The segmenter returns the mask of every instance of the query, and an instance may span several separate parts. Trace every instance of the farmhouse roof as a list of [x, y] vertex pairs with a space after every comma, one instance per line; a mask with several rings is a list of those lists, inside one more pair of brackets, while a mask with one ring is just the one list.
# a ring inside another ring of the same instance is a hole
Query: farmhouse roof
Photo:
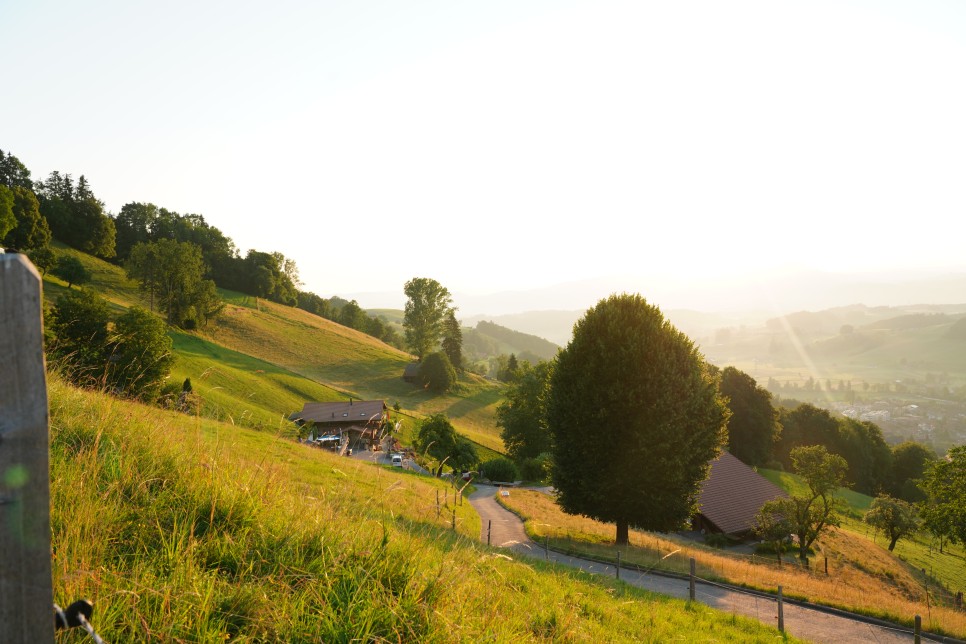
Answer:
[[421, 364], [417, 362], [413, 362], [407, 364], [405, 368], [403, 378], [407, 380], [413, 379], [412, 380], [416, 379], [419, 375]]
[[378, 420], [387, 408], [384, 400], [362, 401], [351, 401], [327, 402], [308, 402], [304, 404], [303, 409], [290, 415], [289, 419], [295, 421], [312, 421], [318, 424], [364, 424], [374, 417]]
[[755, 515], [765, 502], [788, 495], [783, 490], [763, 477], [730, 453], [723, 451], [720, 456], [712, 462], [709, 478], [703, 483], [698, 499], [699, 513], [725, 534], [736, 534], [751, 531], [755, 524]]

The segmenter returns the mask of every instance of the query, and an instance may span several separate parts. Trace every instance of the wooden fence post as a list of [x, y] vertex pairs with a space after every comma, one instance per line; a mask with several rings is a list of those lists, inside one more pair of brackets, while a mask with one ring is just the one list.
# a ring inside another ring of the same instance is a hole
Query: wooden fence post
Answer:
[[693, 557], [689, 559], [689, 597], [690, 601], [694, 601], [696, 596], [695, 580], [696, 574], [696, 563]]
[[42, 334], [41, 278], [25, 256], [18, 254], [0, 254], [0, 355], [4, 359], [0, 371], [0, 599], [0, 642], [54, 642], [50, 520], [48, 409]]
[[781, 585], [778, 585], [777, 590], [777, 609], [778, 629], [780, 632], [784, 632], [784, 625], [783, 602], [783, 590]]

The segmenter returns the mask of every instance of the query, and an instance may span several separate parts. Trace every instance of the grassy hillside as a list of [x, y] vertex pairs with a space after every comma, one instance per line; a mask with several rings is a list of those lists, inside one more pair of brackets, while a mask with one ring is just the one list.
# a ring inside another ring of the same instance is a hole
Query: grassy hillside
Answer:
[[[52, 540], [55, 600], [64, 605], [79, 597], [89, 597], [95, 605], [93, 624], [105, 641], [463, 642], [626, 641], [775, 641], [779, 633], [758, 623], [630, 588], [609, 579], [514, 559], [479, 543], [480, 521], [469, 503], [454, 505], [452, 493], [438, 513], [436, 500], [445, 489], [440, 481], [331, 455], [272, 435], [198, 417], [190, 417], [71, 388], [54, 378], [50, 379]], [[66, 633], [58, 641], [75, 641], [77, 633]]]
[[[194, 388], [204, 401], [203, 413], [238, 424], [273, 431], [292, 430], [285, 418], [307, 401], [344, 400], [346, 396], [384, 399], [391, 405], [397, 401], [409, 417], [416, 418], [429, 413], [445, 412], [459, 431], [489, 450], [504, 451], [495, 423], [495, 408], [501, 399], [501, 385], [470, 375], [461, 379], [459, 390], [447, 396], [435, 396], [401, 379], [405, 365], [413, 359], [409, 355], [364, 334], [306, 312], [230, 291], [219, 291], [227, 304], [222, 316], [195, 332], [171, 331], [177, 360], [171, 375], [176, 383], [190, 377]], [[77, 256], [94, 276], [88, 287], [107, 297], [118, 312], [134, 304], [148, 308], [147, 302], [121, 268], [60, 245], [55, 252]], [[44, 278], [45, 298], [51, 303], [68, 288], [65, 283], [50, 274]]]

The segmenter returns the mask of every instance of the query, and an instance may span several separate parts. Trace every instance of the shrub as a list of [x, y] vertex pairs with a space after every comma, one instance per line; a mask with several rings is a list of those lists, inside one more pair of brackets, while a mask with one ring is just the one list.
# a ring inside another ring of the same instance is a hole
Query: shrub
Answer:
[[548, 477], [549, 473], [550, 457], [550, 453], [542, 453], [536, 457], [524, 459], [520, 464], [520, 474], [524, 480], [533, 481], [545, 481]]
[[511, 482], [519, 479], [519, 473], [515, 464], [510, 460], [504, 457], [499, 457], [487, 461], [482, 464], [481, 469], [483, 476], [492, 481]]

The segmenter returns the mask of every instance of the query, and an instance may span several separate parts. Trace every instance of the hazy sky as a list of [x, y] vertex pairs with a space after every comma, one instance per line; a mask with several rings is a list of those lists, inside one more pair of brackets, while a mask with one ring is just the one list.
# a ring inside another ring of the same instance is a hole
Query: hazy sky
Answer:
[[297, 262], [306, 288], [323, 295], [395, 290], [412, 276], [434, 277], [455, 293], [483, 293], [619, 275], [613, 290], [647, 290], [647, 284], [743, 279], [800, 267], [853, 271], [966, 268], [966, 2], [955, 0], [652, 2], [512, 1], [273, 2], [2, 0], [0, 30], [8, 71], [0, 104], [0, 148], [18, 155], [38, 180], [54, 169], [85, 177], [112, 213], [129, 201], [150, 202], [183, 213], [199, 213], [235, 241], [240, 250], [280, 251]]

